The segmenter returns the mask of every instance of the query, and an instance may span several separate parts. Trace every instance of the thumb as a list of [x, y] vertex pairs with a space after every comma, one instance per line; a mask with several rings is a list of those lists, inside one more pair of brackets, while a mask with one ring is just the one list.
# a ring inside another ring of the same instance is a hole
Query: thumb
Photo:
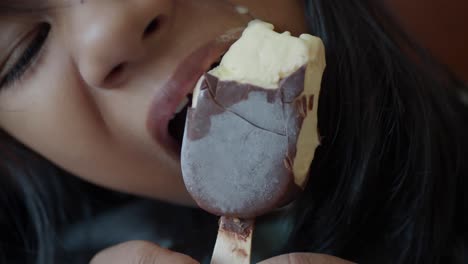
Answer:
[[107, 264], [111, 263], [116, 264], [187, 264], [197, 264], [199, 263], [190, 257], [180, 253], [174, 252], [156, 245], [152, 243], [144, 241], [130, 241], [106, 249], [100, 252], [91, 259], [90, 264]]
[[279, 256], [261, 262], [258, 264], [353, 264], [353, 263], [342, 259], [327, 255], [320, 254], [306, 253], [290, 253], [292, 254], [287, 254]]

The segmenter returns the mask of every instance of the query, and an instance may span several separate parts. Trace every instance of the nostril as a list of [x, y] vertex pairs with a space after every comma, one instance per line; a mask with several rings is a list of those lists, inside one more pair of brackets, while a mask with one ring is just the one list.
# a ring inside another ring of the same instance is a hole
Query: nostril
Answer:
[[157, 31], [160, 29], [164, 19], [163, 18], [162, 16], [157, 16], [159, 17], [154, 18], [147, 26], [145, 29], [143, 37], [145, 38], [146, 37]]
[[125, 67], [125, 63], [121, 63], [113, 68], [108, 74], [105, 79], [104, 82], [106, 85], [115, 84], [121, 77]]

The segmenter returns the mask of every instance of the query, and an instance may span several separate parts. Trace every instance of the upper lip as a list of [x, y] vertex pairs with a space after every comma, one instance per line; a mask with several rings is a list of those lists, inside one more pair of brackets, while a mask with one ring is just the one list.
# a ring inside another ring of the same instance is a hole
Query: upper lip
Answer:
[[220, 60], [221, 57], [240, 36], [242, 30], [238, 29], [215, 39], [205, 44], [190, 54], [178, 64], [171, 76], [163, 86], [158, 91], [158, 96], [155, 96], [151, 103], [147, 119], [147, 127], [152, 137], [164, 147], [174, 153], [178, 146], [177, 142], [169, 134], [168, 129], [168, 125], [174, 114], [178, 105], [188, 94], [192, 92], [195, 85], [199, 78], [209, 69], [212, 64]]

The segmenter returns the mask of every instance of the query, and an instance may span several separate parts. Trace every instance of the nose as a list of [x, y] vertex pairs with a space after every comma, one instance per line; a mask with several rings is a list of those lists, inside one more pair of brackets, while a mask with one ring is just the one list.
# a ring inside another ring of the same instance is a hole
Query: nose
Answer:
[[98, 1], [83, 1], [70, 9], [71, 14], [65, 19], [70, 21], [66, 30], [67, 34], [71, 35], [74, 56], [81, 78], [91, 87], [112, 88], [129, 77], [128, 73], [132, 66], [144, 60], [149, 48], [155, 45], [167, 25], [172, 7], [172, 0], [100, 0]]

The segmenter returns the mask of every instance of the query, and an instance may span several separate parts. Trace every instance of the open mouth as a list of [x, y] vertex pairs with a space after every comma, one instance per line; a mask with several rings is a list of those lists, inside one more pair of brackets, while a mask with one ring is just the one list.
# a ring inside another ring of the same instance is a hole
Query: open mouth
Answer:
[[[193, 98], [193, 89], [183, 100], [179, 105], [173, 117], [168, 124], [168, 132], [170, 136], [174, 139], [177, 145], [179, 152], [182, 145], [183, 137], [185, 128], [187, 113], [189, 107], [191, 107]], [[209, 71], [219, 66], [222, 56], [221, 58], [210, 66]]]
[[182, 143], [185, 126], [186, 117], [187, 115], [187, 111], [192, 102], [192, 96], [190, 93], [184, 100], [181, 105], [178, 109], [173, 118], [169, 121], [168, 126], [168, 130], [169, 134], [177, 143], [178, 147], [180, 147]]
[[188, 108], [191, 107], [192, 95], [196, 85], [202, 75], [219, 65], [223, 56], [241, 35], [245, 27], [241, 27], [229, 31], [225, 34], [210, 41], [200, 47], [187, 56], [180, 62], [166, 82], [158, 91], [157, 97], [156, 95], [150, 105], [146, 123], [148, 131], [155, 141], [168, 151], [169, 154], [176, 159], [180, 157], [186, 118]]

